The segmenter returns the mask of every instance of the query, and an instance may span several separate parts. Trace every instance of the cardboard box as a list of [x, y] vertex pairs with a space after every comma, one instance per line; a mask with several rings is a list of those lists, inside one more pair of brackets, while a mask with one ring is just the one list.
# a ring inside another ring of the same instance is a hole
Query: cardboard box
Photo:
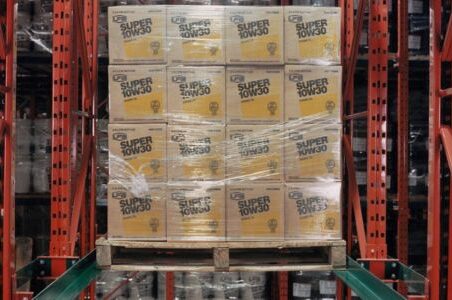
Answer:
[[213, 182], [181, 183], [173, 182], [168, 185], [167, 216], [167, 236], [169, 241], [179, 241], [184, 240], [195, 241], [197, 240], [220, 241], [225, 241], [225, 203], [224, 199], [225, 191], [223, 183]]
[[225, 127], [220, 125], [204, 126], [206, 125], [172, 125], [168, 127], [168, 176], [169, 180], [198, 180], [202, 181], [217, 180], [224, 180], [225, 176]]
[[341, 124], [332, 125], [324, 124], [305, 124], [292, 126], [291, 122], [286, 124], [285, 149], [284, 153], [285, 161], [285, 165], [284, 169], [286, 181], [320, 180], [331, 179], [341, 179]]
[[109, 76], [109, 104], [110, 122], [114, 123], [125, 122], [166, 122], [166, 117], [167, 100], [166, 97], [166, 66], [136, 65], [110, 65], [108, 70]]
[[273, 124], [283, 122], [284, 96], [284, 71], [282, 67], [228, 67], [226, 70], [227, 112], [226, 116], [228, 124]]
[[170, 64], [176, 64], [195, 65], [202, 64], [221, 65], [225, 63], [225, 49], [224, 42], [225, 38], [224, 27], [224, 6], [201, 6], [173, 5], [168, 7], [167, 12], [168, 16], [167, 18], [168, 46], [169, 50], [168, 55], [168, 60]]
[[341, 182], [327, 182], [310, 182], [286, 184], [285, 199], [285, 235], [286, 239], [337, 239], [341, 238], [341, 212], [340, 208], [341, 198]]
[[167, 50], [166, 39], [166, 7], [157, 5], [141, 6], [113, 6], [108, 8], [109, 51], [109, 56], [110, 64], [162, 64], [166, 63]]
[[117, 179], [128, 180], [132, 184], [136, 181], [145, 178], [155, 181], [166, 181], [167, 177], [166, 152], [166, 124], [109, 124], [108, 128], [109, 146], [109, 172], [110, 180]]
[[108, 238], [113, 239], [135, 239], [158, 240], [166, 240], [166, 184], [156, 183], [150, 183], [144, 180], [140, 184], [132, 185], [116, 180], [108, 183]]
[[283, 128], [279, 125], [270, 126], [262, 125], [228, 125], [226, 132], [226, 155], [226, 177], [231, 180], [237, 180], [273, 181], [280, 182], [283, 176]]
[[279, 183], [268, 184], [248, 183], [228, 184], [226, 196], [227, 206], [227, 241], [246, 240], [280, 240], [284, 238], [284, 192], [283, 185]]
[[285, 50], [285, 62], [289, 64], [292, 63], [331, 63], [340, 64], [341, 32], [341, 15], [339, 7], [317, 7], [295, 6], [284, 6], [285, 39], [286, 43]]
[[284, 44], [283, 11], [281, 7], [256, 7], [234, 6], [227, 6], [225, 12], [226, 40], [226, 64], [284, 64]]
[[211, 67], [169, 67], [167, 71], [168, 75], [168, 93], [169, 105], [168, 109], [169, 113], [169, 122], [175, 124], [182, 123], [189, 124], [212, 123], [224, 123], [225, 115], [225, 108], [226, 96], [224, 75], [225, 77], [225, 69], [221, 66], [213, 66]]
[[301, 65], [285, 65], [285, 121], [299, 120], [301, 122], [325, 121], [341, 123], [342, 68], [339, 66], [323, 66]]

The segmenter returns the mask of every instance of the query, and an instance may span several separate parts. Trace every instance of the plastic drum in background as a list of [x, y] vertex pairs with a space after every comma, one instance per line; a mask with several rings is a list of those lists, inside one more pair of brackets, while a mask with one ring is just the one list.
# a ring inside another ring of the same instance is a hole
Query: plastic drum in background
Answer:
[[45, 193], [50, 191], [50, 185], [49, 187], [50, 179], [50, 155], [44, 155], [42, 156], [35, 156], [31, 169], [32, 175], [32, 179], [33, 191], [37, 193]]
[[16, 157], [16, 163], [15, 170], [16, 168], [15, 179], [15, 192], [21, 194], [25, 193], [29, 193], [31, 188], [31, 176], [32, 162], [31, 162], [29, 157], [26, 158], [22, 157]]
[[19, 157], [26, 157], [30, 155], [31, 155], [31, 142], [32, 138], [31, 127], [31, 120], [27, 119], [18, 119], [16, 122], [16, 156]]

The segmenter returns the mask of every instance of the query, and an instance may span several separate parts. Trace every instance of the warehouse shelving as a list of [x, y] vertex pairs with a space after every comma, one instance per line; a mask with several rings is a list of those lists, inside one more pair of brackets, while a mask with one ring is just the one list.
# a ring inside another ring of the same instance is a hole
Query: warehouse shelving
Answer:
[[[398, 52], [391, 55], [388, 48], [388, 1], [361, 0], [355, 8], [353, 0], [339, 0], [343, 12], [344, 104], [344, 149], [347, 172], [345, 237], [349, 256], [357, 239], [360, 259], [358, 264], [349, 257], [347, 267], [335, 270], [337, 276], [359, 295], [368, 299], [396, 299], [406, 295], [410, 281], [417, 286], [413, 288], [420, 296], [415, 299], [439, 299], [441, 292], [440, 283], [446, 283], [448, 296], [452, 287], [452, 261], [448, 261], [448, 276], [441, 275], [443, 236], [440, 221], [442, 216], [440, 201], [445, 193], [441, 192], [441, 158], [444, 151], [452, 167], [452, 132], [449, 126], [443, 125], [441, 114], [442, 98], [452, 96], [452, 88], [441, 89], [441, 80], [446, 74], [441, 61], [449, 61], [452, 42], [452, 21], [449, 21], [443, 43], [441, 27], [442, 2], [431, 0], [431, 57], [419, 55], [410, 57], [408, 53], [408, 0], [397, 0]], [[52, 178], [50, 195], [30, 195], [18, 197], [21, 201], [50, 197], [51, 232], [49, 256], [38, 258], [16, 274], [17, 280], [22, 282], [32, 277], [48, 280], [59, 278], [37, 297], [42, 299], [75, 296], [81, 291], [93, 294], [92, 281], [100, 271], [96, 266], [94, 253], [96, 234], [95, 208], [96, 196], [96, 151], [94, 151], [96, 136], [98, 60], [97, 55], [98, 1], [54, 0], [54, 29], [52, 58], [47, 55], [32, 55], [22, 58], [28, 63], [51, 64], [53, 81], [52, 100]], [[408, 191], [408, 96], [409, 60], [424, 63], [430, 58], [430, 132], [428, 240], [429, 244], [428, 267], [428, 282], [404, 265], [408, 260], [408, 222], [410, 197]], [[4, 7], [3, 30], [0, 34], [0, 56], [5, 82], [0, 88], [5, 97], [0, 130], [3, 134], [2, 169], [2, 223], [3, 299], [30, 297], [30, 293], [15, 292], [14, 246], [13, 145], [13, 130], [15, 99], [14, 80], [15, 76], [14, 29], [14, 1], [7, 0]], [[397, 194], [391, 197], [387, 193], [388, 91], [388, 63], [392, 59], [397, 67]], [[361, 197], [356, 180], [353, 158], [353, 133], [359, 119], [367, 122], [367, 189], [364, 221]], [[367, 62], [368, 73], [367, 111], [356, 111], [354, 95], [355, 69]], [[387, 248], [387, 208], [390, 197], [397, 203], [397, 259], [389, 259]], [[370, 42], [367, 55], [358, 55], [359, 41], [365, 17], [365, 6], [370, 4], [369, 17]], [[279, 299], [288, 299], [288, 274], [281, 271], [278, 276]], [[396, 283], [398, 292], [386, 286], [387, 282]], [[172, 277], [168, 276], [167, 286], [170, 291], [173, 284]], [[168, 299], [173, 295], [167, 292]], [[103, 57], [100, 62], [107, 63]], [[285, 0], [282, 5], [290, 4]], [[339, 293], [345, 292], [341, 287]]]

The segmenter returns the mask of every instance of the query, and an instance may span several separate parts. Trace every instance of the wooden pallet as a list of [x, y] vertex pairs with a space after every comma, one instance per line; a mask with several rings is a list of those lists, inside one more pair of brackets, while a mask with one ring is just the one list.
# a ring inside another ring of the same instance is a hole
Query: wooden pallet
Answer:
[[317, 270], [322, 271], [345, 266], [345, 240], [312, 240], [269, 242], [195, 242], [191, 241], [183, 242], [163, 242], [111, 240], [101, 238], [96, 242], [97, 254], [97, 263], [100, 268], [122, 271], [198, 271], [202, 272], [223, 271], [280, 271]]

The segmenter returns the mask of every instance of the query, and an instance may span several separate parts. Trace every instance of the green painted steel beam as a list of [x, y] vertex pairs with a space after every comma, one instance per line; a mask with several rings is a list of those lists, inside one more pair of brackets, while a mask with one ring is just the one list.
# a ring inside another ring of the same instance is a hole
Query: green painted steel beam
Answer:
[[58, 299], [73, 299], [81, 293], [96, 277], [101, 271], [101, 270], [96, 267], [96, 254], [94, 250], [72, 266], [56, 280], [50, 284], [33, 299], [43, 300], [47, 299], [51, 300]]
[[403, 296], [393, 289], [388, 286], [382, 281], [369, 272], [358, 263], [349, 257], [347, 257], [347, 267], [344, 269], [337, 269], [333, 270], [336, 276], [355, 292], [354, 293], [363, 299], [370, 300], [399, 300], [405, 299]]

